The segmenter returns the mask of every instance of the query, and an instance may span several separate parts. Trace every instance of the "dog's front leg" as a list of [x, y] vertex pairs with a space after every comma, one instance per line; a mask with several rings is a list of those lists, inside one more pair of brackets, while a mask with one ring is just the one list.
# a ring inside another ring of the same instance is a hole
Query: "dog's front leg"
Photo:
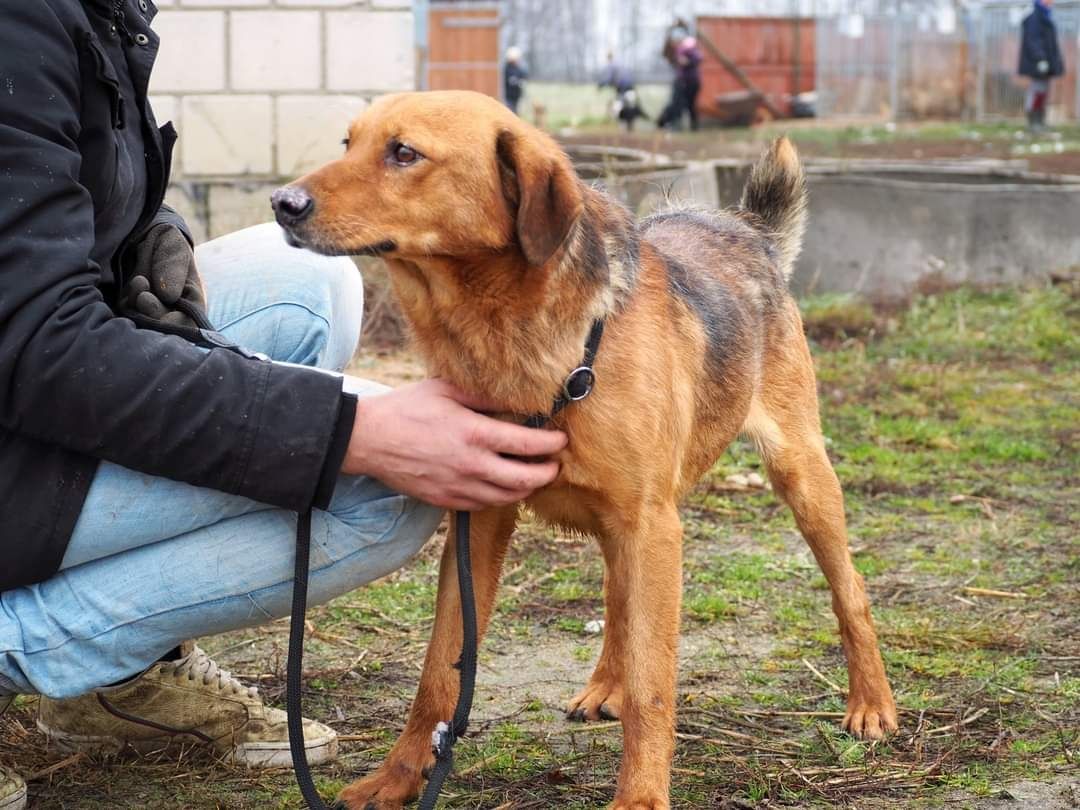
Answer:
[[670, 807], [670, 770], [674, 749], [676, 680], [682, 577], [682, 526], [674, 503], [644, 513], [620, 540], [613, 540], [609, 560], [609, 587], [620, 587], [625, 608], [625, 642], [622, 646], [625, 689], [621, 716], [624, 735], [624, 751], [613, 810], [665, 810]]
[[[438, 722], [450, 720], [459, 692], [459, 672], [454, 666], [460, 656], [462, 641], [461, 607], [457, 576], [457, 558], [454, 540], [455, 527], [453, 518], [441, 562], [434, 628], [419, 686], [406, 727], [382, 765], [373, 773], [347, 787], [340, 796], [341, 802], [351, 810], [396, 810], [419, 794], [428, 770], [434, 763], [430, 736]], [[517, 505], [473, 514], [471, 521], [471, 555], [480, 637], [484, 633], [490, 616], [509, 540], [516, 523]]]
[[612, 575], [613, 561], [612, 554], [617, 553], [621, 538], [606, 536], [599, 538], [605, 560], [604, 586], [605, 618], [602, 647], [598, 661], [586, 685], [567, 705], [567, 719], [574, 721], [614, 720], [621, 718], [625, 683], [623, 668], [627, 631], [627, 613], [625, 588], [620, 580]]

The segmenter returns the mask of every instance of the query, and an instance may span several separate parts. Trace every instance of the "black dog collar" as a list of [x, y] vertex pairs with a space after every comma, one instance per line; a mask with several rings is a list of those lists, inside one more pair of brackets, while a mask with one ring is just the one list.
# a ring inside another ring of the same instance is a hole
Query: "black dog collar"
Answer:
[[562, 389], [554, 399], [550, 414], [534, 414], [524, 423], [526, 427], [539, 428], [545, 426], [551, 418], [570, 404], [587, 398], [591, 394], [596, 382], [596, 375], [593, 367], [604, 330], [604, 319], [597, 318], [592, 325], [586, 343], [584, 356], [581, 364], [570, 372], [563, 384]]

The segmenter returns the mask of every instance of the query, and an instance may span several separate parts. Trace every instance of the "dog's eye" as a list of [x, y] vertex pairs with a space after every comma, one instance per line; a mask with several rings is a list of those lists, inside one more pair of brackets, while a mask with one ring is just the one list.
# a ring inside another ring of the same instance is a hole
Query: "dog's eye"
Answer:
[[394, 146], [392, 150], [392, 158], [395, 163], [400, 166], [407, 166], [412, 164], [421, 158], [421, 154], [408, 145], [399, 143]]

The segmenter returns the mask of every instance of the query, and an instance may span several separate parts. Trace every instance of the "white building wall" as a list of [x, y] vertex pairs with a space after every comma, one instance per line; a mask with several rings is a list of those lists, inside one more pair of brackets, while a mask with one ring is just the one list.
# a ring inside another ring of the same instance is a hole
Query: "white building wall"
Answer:
[[172, 119], [180, 135], [174, 166], [175, 181], [270, 180], [295, 176], [339, 155], [347, 124], [375, 96], [386, 92], [412, 89], [416, 87], [412, 0], [156, 0], [160, 10], [153, 25], [163, 40], [151, 84], [152, 103], [160, 122]]

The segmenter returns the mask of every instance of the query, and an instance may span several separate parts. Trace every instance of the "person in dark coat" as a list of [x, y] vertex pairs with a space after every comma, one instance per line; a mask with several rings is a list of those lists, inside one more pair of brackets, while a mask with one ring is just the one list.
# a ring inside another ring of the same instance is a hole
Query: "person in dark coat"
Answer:
[[[289, 764], [284, 713], [265, 705], [187, 639], [263, 623], [288, 613], [296, 513], [314, 507], [312, 602], [324, 602], [401, 566], [425, 543], [447, 507], [472, 509], [516, 501], [557, 474], [556, 463], [525, 464], [500, 454], [547, 456], [564, 446], [565, 436], [494, 421], [471, 408], [495, 408], [435, 380], [392, 391], [340, 373], [353, 354], [360, 332], [362, 287], [353, 262], [288, 248], [277, 225], [266, 224], [195, 247], [183, 218], [163, 204], [176, 132], [155, 120], [146, 92], [160, 41], [150, 26], [157, 9], [147, 0], [0, 0], [0, 466], [0, 712], [16, 694], [41, 694], [39, 724], [60, 745], [111, 751], [131, 743], [157, 750], [176, 735], [187, 745], [201, 739], [229, 759], [256, 766]], [[337, 741], [331, 728], [305, 720], [308, 755], [321, 762], [333, 757]], [[15, 810], [25, 805], [25, 784], [0, 765], [0, 808]]]
[[1051, 9], [1053, 0], [1035, 0], [1033, 10], [1022, 22], [1022, 33], [1018, 73], [1030, 79], [1025, 98], [1025, 111], [1030, 129], [1038, 131], [1045, 127], [1046, 111], [1051, 79], [1064, 74], [1064, 62]]
[[675, 71], [670, 102], [662, 113], [657, 123], [660, 128], [680, 126], [684, 116], [689, 116], [691, 129], [697, 131], [699, 124], [696, 102], [701, 88], [701, 65], [703, 57], [696, 39], [688, 34], [685, 21], [679, 20], [669, 31], [663, 54]]
[[514, 113], [518, 115], [518, 105], [524, 93], [525, 84], [529, 74], [522, 63], [522, 53], [520, 48], [513, 46], [506, 50], [504, 69], [504, 94], [506, 104]]

